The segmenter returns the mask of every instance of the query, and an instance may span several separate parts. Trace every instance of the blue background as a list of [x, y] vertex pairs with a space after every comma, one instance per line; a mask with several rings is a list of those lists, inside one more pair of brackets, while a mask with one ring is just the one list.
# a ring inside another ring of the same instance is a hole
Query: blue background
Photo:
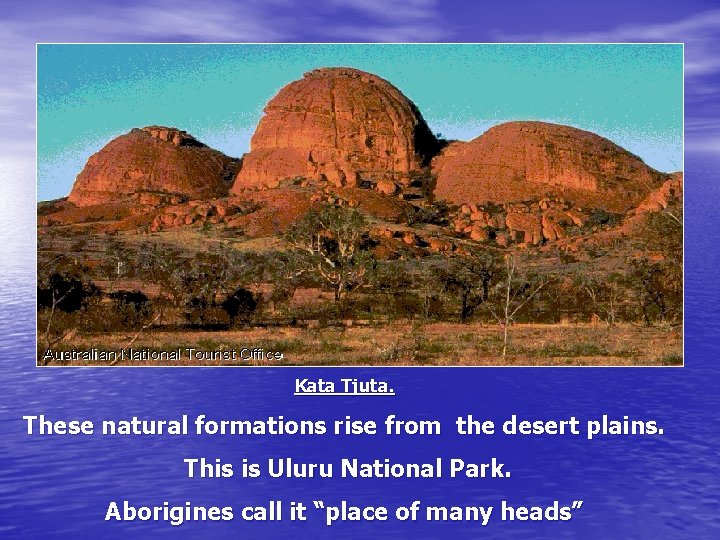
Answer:
[[[117, 8], [105, 3], [44, 6], [41, 1], [3, 6], [1, 67], [10, 81], [0, 94], [2, 135], [0, 228], [3, 232], [0, 290], [0, 538], [143, 538], [173, 535], [178, 537], [439, 538], [717, 538], [720, 534], [720, 449], [717, 336], [720, 327], [717, 219], [720, 197], [716, 174], [718, 163], [717, 81], [718, 13], [708, 2], [654, 2], [640, 8], [638, 3], [606, 2], [594, 8], [551, 1], [521, 7], [465, 7], [460, 3], [365, 1], [356, 10], [337, 0], [318, 3], [297, 13], [279, 3], [218, 3], [219, 8], [201, 10], [186, 2], [161, 3], [165, 10], [148, 13], [140, 2]], [[328, 29], [346, 33], [348, 39], [409, 40], [483, 41], [517, 36], [529, 40], [687, 40], [686, 133], [686, 289], [685, 366], [678, 369], [312, 369], [35, 369], [35, 181], [33, 172], [34, 106], [32, 86], [34, 41], [123, 40], [343, 40]], [[165, 523], [105, 523], [102, 519], [110, 500], [231, 505], [261, 504], [271, 499], [335, 502], [342, 499], [392, 507], [418, 499], [427, 504], [491, 504], [503, 499], [519, 504], [586, 501], [570, 523], [492, 522], [486, 529], [472, 523], [346, 523], [327, 528], [314, 512], [306, 523], [248, 524], [244, 522], [188, 524], [176, 529]], [[333, 419], [348, 414], [380, 419], [391, 412], [405, 418], [425, 417], [443, 420], [445, 435], [436, 438], [338, 437], [300, 438], [41, 438], [24, 436], [23, 414], [44, 414], [58, 418], [156, 417], [205, 414], [215, 418], [283, 416]], [[205, 456], [234, 461], [287, 456], [330, 462], [344, 456], [415, 461], [440, 455], [482, 460], [497, 455], [514, 474], [507, 480], [282, 480], [268, 479], [193, 480], [186, 478], [182, 458]], [[581, 438], [463, 438], [451, 434], [454, 416], [468, 413], [500, 420], [511, 414], [547, 418], [621, 416], [658, 420], [666, 435], [654, 438], [607, 438], [589, 442]], [[398, 394], [395, 398], [292, 398], [294, 378], [300, 374], [326, 377], [357, 374], [387, 378]], [[274, 20], [265, 10], [280, 8], [285, 15]]]

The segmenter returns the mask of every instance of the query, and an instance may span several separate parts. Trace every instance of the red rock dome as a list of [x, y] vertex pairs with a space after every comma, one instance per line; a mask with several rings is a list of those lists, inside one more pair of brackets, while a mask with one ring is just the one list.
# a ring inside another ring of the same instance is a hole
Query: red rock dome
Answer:
[[267, 185], [285, 179], [300, 176], [327, 180], [339, 186], [356, 186], [361, 181], [400, 180], [427, 164], [438, 148], [438, 142], [427, 126], [416, 106], [391, 84], [378, 76], [352, 68], [322, 68], [305, 73], [304, 78], [286, 85], [267, 105], [251, 141], [251, 150], [244, 158], [233, 191], [238, 192], [247, 187]]
[[151, 126], [140, 129], [135, 129], [110, 141], [107, 145], [89, 158], [84, 168], [77, 177], [68, 199], [79, 206], [87, 206], [111, 201], [140, 192], [156, 192], [182, 195], [192, 198], [220, 197], [227, 194], [229, 185], [237, 168], [238, 161], [206, 146], [187, 133], [178, 129], [158, 126]]
[[433, 172], [437, 175], [436, 198], [456, 203], [475, 202], [488, 202], [503, 203], [549, 196], [562, 197], [581, 205], [593, 205], [615, 211], [625, 211], [638, 203], [653, 189], [659, 186], [667, 176], [647, 166], [641, 159], [608, 140], [593, 133], [568, 126], [529, 121], [506, 123], [496, 126], [469, 142], [452, 144], [432, 161]]

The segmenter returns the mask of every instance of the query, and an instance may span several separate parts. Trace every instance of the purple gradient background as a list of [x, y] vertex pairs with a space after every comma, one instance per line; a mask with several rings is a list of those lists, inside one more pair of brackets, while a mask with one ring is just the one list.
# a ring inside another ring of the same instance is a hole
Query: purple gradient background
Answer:
[[[719, 332], [720, 328], [717, 221], [720, 195], [716, 177], [720, 148], [718, 85], [720, 81], [720, 13], [711, 2], [685, 1], [576, 3], [553, 1], [490, 5], [457, 1], [327, 0], [307, 6], [284, 1], [214, 2], [211, 7], [179, 0], [152, 3], [48, 2], [2, 3], [0, 65], [4, 83], [0, 91], [0, 228], [4, 236], [0, 279], [0, 538], [238, 537], [382, 538], [720, 538]], [[686, 367], [679, 369], [416, 369], [313, 370], [277, 369], [34, 369], [35, 308], [34, 43], [38, 41], [364, 41], [686, 41]], [[349, 414], [378, 419], [388, 414], [441, 419], [450, 432], [453, 417], [470, 412], [499, 420], [512, 413], [558, 419], [574, 414], [582, 419], [608, 414], [657, 419], [665, 430], [664, 438], [583, 440], [579, 439], [464, 439], [453, 435], [418, 440], [389, 438], [251, 438], [44, 439], [24, 437], [21, 415], [42, 413], [63, 418], [154, 417], [205, 414], [217, 418], [283, 416], [333, 419]], [[393, 506], [419, 499], [428, 504], [490, 504], [505, 499], [520, 505], [584, 499], [584, 506], [569, 523], [492, 523], [486, 529], [471, 523], [346, 523], [327, 529], [318, 518], [304, 523], [248, 524], [244, 523], [188, 525], [105, 523], [102, 519], [109, 500], [126, 498], [139, 503], [260, 504], [269, 499], [340, 501]], [[427, 480], [192, 480], [185, 478], [181, 459], [194, 455], [230, 459], [294, 456], [306, 460], [333, 461], [341, 457], [390, 458], [405, 461], [428, 459], [440, 454], [482, 460], [497, 454], [514, 471], [512, 479], [475, 481]], [[388, 378], [399, 395], [394, 398], [292, 398], [293, 380], [299, 374], [324, 376], [360, 374]]]

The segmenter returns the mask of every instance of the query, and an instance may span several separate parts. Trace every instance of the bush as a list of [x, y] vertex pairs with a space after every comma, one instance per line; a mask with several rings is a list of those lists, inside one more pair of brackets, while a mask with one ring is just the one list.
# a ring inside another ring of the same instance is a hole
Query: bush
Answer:
[[609, 212], [601, 208], [592, 211], [586, 224], [588, 227], [603, 226], [613, 227], [619, 224], [620, 220], [620, 216]]
[[150, 315], [152, 311], [152, 304], [149, 298], [143, 293], [139, 291], [130, 291], [120, 290], [109, 294], [110, 299], [113, 301], [113, 313], [111, 314], [117, 328], [132, 328], [141, 325]]
[[252, 292], [247, 289], [240, 287], [223, 301], [220, 306], [230, 319], [230, 323], [234, 324], [241, 321], [246, 322], [256, 310], [258, 302]]
[[230, 320], [226, 312], [219, 306], [213, 302], [209, 302], [205, 297], [193, 297], [186, 303], [184, 315], [187, 322], [191, 327], [201, 329], [217, 329], [226, 328]]
[[49, 278], [49, 286], [45, 288], [38, 287], [38, 301], [37, 305], [38, 309], [48, 308], [52, 308], [54, 302], [55, 308], [66, 313], [74, 312], [87, 307], [91, 299], [99, 295], [99, 289], [91, 282], [87, 282], [75, 277], [66, 277], [58, 273], [54, 273]]

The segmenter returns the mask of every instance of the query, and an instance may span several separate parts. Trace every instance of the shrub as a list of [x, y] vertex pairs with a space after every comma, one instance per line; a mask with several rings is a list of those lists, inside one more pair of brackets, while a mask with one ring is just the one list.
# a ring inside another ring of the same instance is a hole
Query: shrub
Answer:
[[258, 305], [257, 300], [251, 291], [241, 287], [235, 291], [222, 302], [220, 306], [230, 319], [231, 324], [241, 321], [246, 322], [255, 311]]
[[586, 224], [588, 227], [599, 226], [604, 226], [613, 227], [619, 224], [620, 220], [620, 216], [609, 212], [601, 208], [593, 210]]
[[188, 300], [185, 306], [184, 316], [188, 324], [192, 327], [196, 328], [211, 329], [227, 327], [229, 320], [227, 313], [218, 305], [204, 297], [193, 297]]
[[55, 272], [49, 278], [49, 286], [45, 288], [38, 287], [38, 301], [37, 305], [38, 309], [47, 308], [52, 308], [54, 303], [56, 309], [68, 313], [74, 312], [87, 307], [91, 299], [99, 295], [99, 289], [91, 282], [84, 281], [75, 277], [67, 277]]
[[109, 294], [110, 298], [113, 302], [112, 320], [114, 318], [115, 326], [123, 328], [130, 328], [135, 327], [143, 323], [150, 315], [152, 311], [152, 304], [149, 298], [143, 293], [139, 291], [133, 291], [119, 290]]

